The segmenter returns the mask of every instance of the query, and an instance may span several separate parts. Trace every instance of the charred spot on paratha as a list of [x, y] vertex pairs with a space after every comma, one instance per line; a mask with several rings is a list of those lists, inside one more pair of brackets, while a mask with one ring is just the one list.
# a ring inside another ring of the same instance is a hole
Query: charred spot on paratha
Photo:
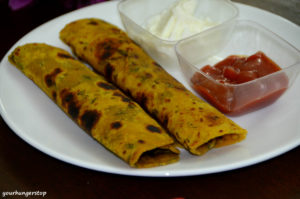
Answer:
[[143, 140], [138, 140], [138, 143], [143, 144], [146, 142]]
[[52, 97], [54, 101], [56, 101], [57, 95], [57, 94], [54, 90], [52, 93]]
[[136, 98], [140, 105], [144, 107], [145, 108], [147, 104], [148, 99], [145, 93], [141, 92], [139, 92], [138, 91], [137, 96]]
[[118, 92], [114, 92], [113, 95], [119, 97], [120, 97], [123, 102], [130, 102], [133, 101], [129, 98], [125, 96]]
[[160, 68], [162, 68], [161, 65], [160, 66], [157, 62], [153, 61], [152, 64]]
[[116, 87], [110, 84], [103, 82], [99, 82], [96, 84], [100, 87], [105, 89], [106, 90], [116, 90]]
[[100, 61], [104, 60], [110, 57], [111, 56], [118, 50], [121, 43], [119, 40], [111, 38], [107, 38], [97, 44], [95, 54], [96, 56], [99, 60]]
[[58, 74], [62, 72], [63, 71], [59, 68], [55, 68], [54, 71], [52, 71], [49, 75], [48, 73], [45, 77], [45, 82], [48, 87], [50, 87], [54, 85], [55, 83], [55, 79]]
[[205, 117], [206, 121], [207, 120], [209, 128], [210, 127], [211, 127], [219, 125], [222, 121], [220, 117], [216, 115], [212, 114], [209, 114], [205, 115]]
[[94, 26], [98, 25], [98, 22], [93, 20], [91, 20], [86, 24], [91, 25], [96, 25]]
[[161, 133], [161, 129], [158, 127], [151, 125], [147, 125], [146, 129], [150, 131], [150, 132], [157, 133]]
[[110, 81], [112, 80], [112, 76], [115, 69], [114, 68], [111, 64], [107, 63], [105, 67], [105, 74], [106, 78]]
[[101, 116], [101, 113], [95, 110], [88, 110], [84, 112], [80, 118], [82, 125], [86, 130], [90, 132], [95, 125], [97, 123]]
[[62, 106], [66, 108], [68, 113], [74, 120], [78, 118], [80, 106], [77, 101], [74, 93], [67, 91], [69, 90], [63, 89], [60, 94], [61, 96], [62, 102]]
[[111, 128], [114, 129], [118, 129], [122, 127], [122, 123], [118, 121], [111, 123]]
[[168, 115], [165, 115], [163, 118], [163, 125], [167, 126], [169, 121], [169, 119]]

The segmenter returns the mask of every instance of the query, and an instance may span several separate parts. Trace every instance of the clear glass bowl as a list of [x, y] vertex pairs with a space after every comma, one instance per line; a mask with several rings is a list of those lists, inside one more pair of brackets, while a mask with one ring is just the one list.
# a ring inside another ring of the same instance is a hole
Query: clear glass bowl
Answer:
[[[145, 27], [145, 25], [150, 18], [160, 13], [178, 0], [123, 0], [118, 3], [118, 10], [120, 14], [121, 19], [126, 31], [131, 38], [137, 43], [156, 61], [163, 66], [167, 66], [178, 65], [176, 54], [174, 49], [175, 45], [178, 41], [173, 41], [161, 39], [148, 31]], [[227, 0], [198, 0], [198, 6], [195, 12], [195, 16], [200, 17], [209, 17], [213, 21], [217, 22], [219, 24], [217, 26], [232, 20], [236, 19], [238, 15], [238, 9], [231, 1]]]
[[[203, 32], [178, 42], [175, 47], [176, 52], [180, 66], [185, 77], [189, 84], [204, 98], [223, 112], [234, 115], [248, 112], [265, 106], [273, 102], [287, 90], [293, 83], [300, 71], [300, 51], [280, 37], [257, 23], [245, 20], [237, 20], [230, 22]], [[251, 81], [239, 84], [223, 84], [218, 82], [207, 75], [199, 69], [206, 65], [213, 65], [231, 55], [244, 55], [249, 56], [254, 54], [259, 51], [261, 51], [278, 65], [282, 68], [282, 70]], [[200, 80], [196, 84], [192, 82], [195, 74], [197, 74]], [[206, 93], [199, 91], [200, 86]], [[205, 94], [209, 93], [210, 97]]]

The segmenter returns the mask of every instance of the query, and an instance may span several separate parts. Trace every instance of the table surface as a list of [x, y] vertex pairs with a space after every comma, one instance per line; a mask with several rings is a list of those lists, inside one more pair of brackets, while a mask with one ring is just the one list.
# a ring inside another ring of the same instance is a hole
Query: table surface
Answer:
[[[0, 117], [0, 186], [1, 198], [7, 192], [21, 191], [30, 192], [38, 191], [47, 193], [44, 198], [135, 198], [143, 199], [160, 198], [172, 199], [215, 198], [245, 199], [249, 198], [292, 199], [300, 198], [300, 146], [284, 154], [270, 160], [251, 166], [231, 171], [213, 174], [188, 177], [164, 178], [156, 178], [134, 177], [110, 174], [89, 170], [68, 164], [53, 158], [39, 151], [26, 143], [13, 132]], [[66, 7], [59, 1], [37, 1], [33, 4], [23, 9], [16, 11], [11, 11], [7, 5], [7, 1], [0, 0], [1, 28], [1, 42], [0, 55], [1, 59], [14, 43], [24, 35], [39, 25], [74, 8]], [[265, 9], [282, 16], [299, 25], [300, 21], [300, 0], [282, 0], [237, 0], [235, 1]], [[42, 198], [42, 196], [37, 196], [33, 198]]]

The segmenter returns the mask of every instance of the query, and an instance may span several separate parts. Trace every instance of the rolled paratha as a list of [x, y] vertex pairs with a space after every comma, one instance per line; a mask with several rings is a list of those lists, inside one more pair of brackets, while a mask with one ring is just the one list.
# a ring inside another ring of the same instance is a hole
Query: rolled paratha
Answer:
[[113, 85], [106, 81], [103, 77], [96, 74], [81, 62], [75, 59], [67, 52], [61, 49], [44, 44], [33, 43], [21, 46], [16, 48], [9, 57], [9, 61], [19, 69], [41, 89], [69, 116], [83, 129], [96, 140], [119, 157], [128, 163], [131, 167], [139, 167], [143, 168], [169, 164], [179, 160], [179, 151], [174, 146], [174, 141], [159, 124], [146, 113], [140, 106], [125, 95]]
[[60, 33], [61, 40], [71, 47], [74, 53], [82, 60], [88, 63], [99, 73], [103, 75], [110, 81], [121, 89], [135, 100], [165, 127], [177, 140], [182, 145], [193, 154], [200, 155], [215, 147], [219, 147], [235, 143], [243, 140], [246, 136], [247, 131], [228, 118], [213, 107], [196, 96], [188, 90], [168, 73], [150, 57], [119, 28], [100, 19], [91, 18], [89, 19], [81, 19], [66, 25]]

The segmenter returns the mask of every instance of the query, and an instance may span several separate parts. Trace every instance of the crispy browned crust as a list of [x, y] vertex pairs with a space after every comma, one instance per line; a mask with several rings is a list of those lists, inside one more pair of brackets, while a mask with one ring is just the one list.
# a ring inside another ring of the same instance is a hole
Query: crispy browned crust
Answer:
[[65, 43], [69, 45], [77, 56], [91, 65], [97, 71], [103, 75], [129, 95], [131, 96], [165, 127], [182, 145], [192, 153], [199, 155], [203, 154], [212, 148], [232, 144], [243, 140], [246, 136], [247, 131], [236, 124], [214, 108], [194, 95], [168, 73], [152, 59], [121, 30], [115, 26], [99, 19], [81, 19], [68, 24], [60, 33], [60, 37]]
[[179, 157], [179, 152], [173, 145], [174, 141], [156, 121], [146, 114], [142, 108], [113, 85], [106, 81], [103, 77], [96, 74], [79, 61], [74, 59], [69, 53], [61, 49], [44, 44], [29, 44], [16, 48], [13, 53], [9, 56], [9, 61], [13, 64], [35, 83], [70, 117], [91, 136], [104, 146], [133, 167], [150, 167], [168, 164], [178, 161]]

